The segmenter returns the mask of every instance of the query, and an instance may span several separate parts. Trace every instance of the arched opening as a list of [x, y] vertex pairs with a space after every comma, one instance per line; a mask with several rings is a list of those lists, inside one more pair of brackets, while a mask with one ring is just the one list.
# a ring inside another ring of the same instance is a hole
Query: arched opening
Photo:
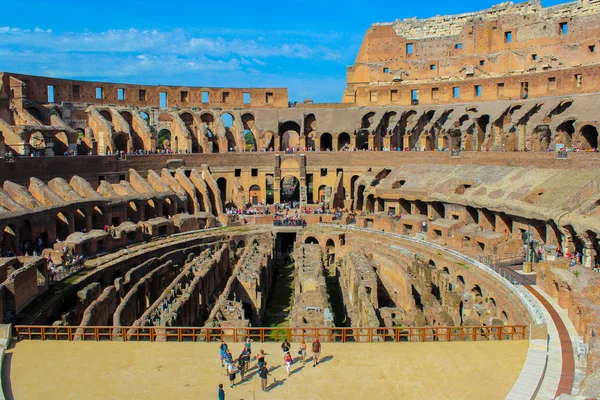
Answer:
[[3, 229], [2, 234], [1, 246], [3, 255], [9, 255], [9, 249], [12, 253], [12, 255], [16, 255], [16, 252], [18, 248], [18, 239], [16, 233], [16, 229], [14, 225], [10, 224]]
[[320, 146], [321, 150], [326, 151], [332, 151], [333, 149], [332, 142], [332, 138], [331, 134], [327, 133], [323, 133], [320, 137]]
[[357, 133], [356, 142], [356, 148], [359, 150], [368, 150], [368, 144], [369, 132], [367, 131], [360, 131]]
[[474, 285], [472, 289], [471, 290], [472, 295], [476, 298], [478, 297], [481, 298], [483, 297], [482, 291], [479, 285]]
[[557, 132], [558, 134], [556, 140], [558, 144], [563, 144], [568, 147], [572, 147], [572, 137], [575, 132], [574, 121], [575, 120], [571, 119], [562, 122], [557, 128]]
[[27, 112], [41, 123], [43, 124], [44, 122], [43, 120], [41, 111], [36, 107], [35, 107], [30, 106], [25, 108]]
[[306, 238], [304, 242], [306, 244], [319, 244], [318, 240], [314, 237], [312, 236], [310, 236]]
[[234, 116], [228, 113], [225, 113], [220, 116], [221, 120], [225, 129], [225, 134], [228, 143], [228, 147], [227, 151], [235, 151], [237, 148], [237, 144], [234, 135]]
[[245, 130], [244, 133], [245, 147], [245, 151], [249, 152], [253, 152], [257, 151], [256, 140], [251, 130]]
[[105, 224], [104, 217], [104, 213], [102, 209], [100, 207], [96, 206], [93, 210], [92, 215], [92, 229], [103, 229]]
[[343, 132], [339, 134], [338, 139], [338, 151], [349, 150], [350, 148], [350, 136], [347, 132]]
[[20, 243], [25, 243], [29, 242], [30, 245], [33, 244], [32, 233], [32, 229], [31, 222], [27, 219], [25, 220], [24, 220], [22, 225], [19, 230], [19, 232], [18, 239]]
[[60, 156], [64, 155], [68, 155], [69, 147], [69, 141], [67, 136], [65, 132], [60, 132], [55, 135], [54, 140], [54, 148], [53, 150], [55, 155]]
[[358, 188], [356, 202], [356, 209], [358, 210], [362, 210], [363, 208], [365, 185], [360, 185]]
[[500, 318], [505, 326], [506, 325], [508, 324], [508, 317], [506, 312], [502, 310]]
[[239, 240], [237, 243], [236, 247], [237, 249], [244, 248], [245, 248], [246, 244], [245, 246], [245, 241], [243, 240]]
[[[279, 135], [281, 139], [281, 149], [284, 149], [298, 147], [299, 143], [300, 133], [300, 128], [299, 124], [294, 121], [288, 121], [280, 125], [279, 130]], [[280, 150], [279, 148], [275, 150]]]
[[257, 205], [263, 200], [261, 191], [260, 186], [259, 186], [255, 184], [250, 187], [249, 191], [249, 195], [250, 201], [252, 205]]
[[226, 178], [222, 177], [218, 179], [217, 180], [217, 184], [220, 192], [220, 196], [222, 204], [224, 205], [227, 201], [227, 182]]
[[281, 179], [281, 202], [299, 201], [299, 180], [294, 176], [286, 176]]
[[149, 200], [145, 203], [144, 208], [144, 216], [145, 220], [148, 220], [156, 217], [157, 216], [156, 211], [156, 206], [154, 201], [153, 200]]
[[318, 203], [325, 203], [326, 199], [326, 185], [321, 185], [318, 190], [317, 204]]
[[74, 216], [74, 222], [75, 228], [73, 229], [77, 232], [81, 232], [87, 229], [86, 215], [84, 211], [80, 209], [77, 209]]
[[109, 110], [101, 110], [99, 112], [102, 117], [108, 121], [112, 122], [112, 116]]
[[457, 285], [463, 285], [464, 287], [465, 283], [465, 280], [463, 276], [459, 275], [457, 277]]
[[172, 216], [173, 205], [171, 199], [167, 198], [163, 201], [162, 206], [162, 213], [163, 217], [168, 217]]
[[470, 206], [466, 206], [466, 223], [469, 224], [473, 223], [478, 224], [479, 224], [479, 215], [478, 211], [474, 208]]
[[375, 198], [373, 194], [369, 194], [367, 197], [366, 202], [366, 211], [368, 211], [370, 213], [374, 213], [375, 209]]
[[161, 129], [158, 134], [158, 149], [171, 149], [175, 152], [179, 149], [173, 148], [172, 149], [171, 143], [171, 132], [167, 129]]
[[316, 118], [314, 114], [309, 114], [305, 116], [304, 125], [304, 135], [306, 136], [317, 129]]
[[192, 114], [188, 112], [184, 112], [180, 114], [180, 117], [186, 127], [190, 133], [194, 134], [195, 133], [194, 124], [194, 118]]
[[350, 194], [352, 199], [354, 199], [355, 193], [355, 188], [356, 182], [359, 178], [359, 176], [357, 175], [353, 175], [350, 182]]
[[127, 123], [129, 125], [132, 139], [132, 148], [135, 150], [143, 150], [145, 147], [141, 136], [137, 133], [133, 127], [133, 117], [131, 113], [127, 111], [122, 111], [120, 114]]
[[69, 225], [68, 213], [60, 212], [56, 216], [55, 220], [56, 228], [56, 237], [60, 240], [65, 240], [69, 234], [70, 230]]
[[585, 150], [590, 149], [596, 149], [598, 146], [598, 133], [597, 129], [593, 126], [589, 125], [585, 125], [581, 130], [581, 149]]
[[415, 209], [417, 213], [423, 215], [427, 215], [427, 205], [423, 202], [420, 200], [416, 200], [414, 204], [415, 205]]
[[136, 203], [132, 201], [128, 203], [127, 210], [127, 220], [131, 222], [135, 223], [139, 222], [139, 218], [138, 207]]
[[127, 135], [123, 132], [117, 132], [114, 137], [114, 141], [115, 147], [117, 151], [127, 151], [127, 141], [128, 143]]
[[217, 142], [215, 141], [211, 141], [212, 147], [212, 153], [219, 153], [219, 146]]

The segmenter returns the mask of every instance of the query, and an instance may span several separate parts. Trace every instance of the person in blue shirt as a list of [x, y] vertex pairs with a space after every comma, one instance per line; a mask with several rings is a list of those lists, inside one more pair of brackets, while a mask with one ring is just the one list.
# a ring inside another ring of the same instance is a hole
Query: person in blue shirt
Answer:
[[223, 388], [223, 384], [219, 384], [218, 395], [218, 400], [225, 400], [225, 393]]
[[221, 341], [220, 350], [220, 359], [222, 366], [223, 368], [224, 366], [224, 359], [226, 358], [227, 354], [228, 347], [224, 340]]

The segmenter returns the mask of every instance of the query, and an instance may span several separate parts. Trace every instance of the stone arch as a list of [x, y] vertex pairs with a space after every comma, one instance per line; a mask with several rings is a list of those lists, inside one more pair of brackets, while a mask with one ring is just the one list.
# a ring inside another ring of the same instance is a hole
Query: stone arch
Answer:
[[328, 133], [322, 133], [320, 137], [320, 146], [321, 150], [326, 151], [332, 151], [333, 149], [333, 142], [332, 135]]
[[163, 217], [167, 217], [172, 216], [175, 210], [174, 211], [173, 203], [170, 198], [165, 198], [163, 202], [162, 203], [162, 215]]
[[44, 123], [43, 112], [41, 109], [33, 105], [29, 105], [24, 108], [27, 112], [41, 123], [43, 124]]
[[18, 240], [20, 243], [24, 243], [28, 242], [33, 245], [32, 229], [32, 225], [29, 219], [25, 219], [19, 229]]
[[258, 205], [258, 204], [262, 199], [262, 193], [261, 189], [259, 185], [254, 184], [250, 187], [249, 192], [249, 198], [252, 205]]
[[156, 217], [157, 215], [157, 209], [155, 201], [151, 199], [150, 199], [145, 202], [144, 207], [144, 216], [145, 220], [148, 220]]
[[139, 211], [138, 206], [134, 201], [130, 201], [127, 206], [127, 220], [132, 222], [135, 223], [139, 222]]
[[299, 201], [300, 199], [299, 195], [300, 189], [300, 184], [299, 180], [296, 176], [292, 175], [287, 175], [281, 178], [281, 202], [292, 201]]
[[12, 249], [15, 254], [19, 246], [19, 239], [16, 232], [16, 228], [14, 224], [6, 225], [2, 231], [2, 234], [0, 242], [3, 256], [7, 255], [8, 251]]
[[110, 122], [112, 122], [112, 116], [110, 111], [108, 110], [100, 110], [99, 113], [103, 118]]
[[471, 288], [471, 293], [472, 293], [474, 297], [483, 297], [483, 294], [480, 286], [476, 284]]
[[56, 233], [56, 237], [61, 240], [65, 240], [70, 233], [70, 227], [68, 215], [66, 212], [58, 212], [56, 215], [55, 221]]
[[120, 114], [130, 127], [131, 136], [132, 140], [132, 145], [133, 149], [138, 150], [144, 150], [145, 148], [143, 140], [141, 136], [134, 130], [133, 125], [133, 118], [132, 114], [128, 111], [121, 111]]
[[364, 192], [366, 188], [365, 185], [360, 184], [357, 189], [356, 202], [356, 208], [357, 210], [361, 210], [363, 209], [364, 197]]
[[235, 118], [232, 113], [227, 112], [223, 112], [220, 116], [222, 122], [225, 129], [225, 136], [227, 140], [227, 144], [228, 148], [227, 151], [231, 151], [231, 150], [235, 151], [237, 148], [237, 142], [235, 136], [235, 129], [236, 123]]
[[374, 119], [376, 112], [373, 111], [365, 113], [361, 119], [361, 129], [369, 129], [373, 125]]
[[81, 209], [77, 209], [75, 213], [74, 214], [74, 230], [77, 232], [81, 232], [86, 229], [87, 229], [87, 216], [85, 212]]
[[356, 148], [359, 150], [368, 150], [369, 146], [368, 137], [369, 139], [369, 132], [365, 130], [360, 130], [356, 135]]
[[104, 211], [101, 207], [97, 206], [95, 206], [92, 212], [92, 229], [103, 229], [105, 222]]
[[53, 150], [55, 155], [59, 155], [61, 156], [68, 152], [69, 148], [69, 139], [66, 133], [64, 132], [58, 132], [54, 137], [54, 150]]
[[580, 147], [582, 150], [593, 149], [598, 149], [598, 131], [596, 127], [587, 123], [586, 125], [582, 126], [579, 131], [581, 139], [581, 143]]
[[374, 213], [375, 211], [375, 199], [374, 194], [369, 194], [365, 202], [365, 207], [367, 212]]
[[315, 131], [316, 131], [317, 127], [315, 114], [311, 113], [312, 114], [307, 114], [304, 119], [304, 134], [305, 136], [309, 134], [310, 132]]
[[504, 311], [502, 311], [500, 317], [504, 325], [508, 325], [509, 321], [507, 313]]
[[166, 129], [161, 129], [158, 133], [158, 148], [161, 149], [171, 149], [176, 152], [179, 149], [173, 149], [173, 147], [171, 141], [172, 135], [171, 133], [168, 129], [164, 128]]
[[290, 147], [296, 147], [299, 145], [300, 135], [300, 126], [297, 122], [293, 121], [287, 121], [279, 125], [279, 135], [281, 142], [281, 148], [284, 149]]
[[319, 244], [318, 240], [313, 236], [308, 236], [304, 241], [305, 244]]
[[575, 126], [574, 128], [575, 118], [569, 118], [557, 126], [557, 130], [554, 141], [559, 144], [563, 144], [568, 147], [572, 147], [572, 142], [573, 136], [575, 132]]
[[350, 149], [350, 145], [351, 141], [350, 135], [346, 132], [341, 132], [338, 136], [338, 146], [337, 150], [340, 151], [345, 149]]
[[128, 148], [128, 143], [129, 141], [126, 133], [122, 132], [116, 132], [113, 137], [115, 147], [115, 151], [123, 151], [127, 152]]
[[218, 178], [216, 182], [220, 192], [220, 198], [223, 205], [227, 202], [227, 179], [224, 177], [220, 177], [222, 178]]

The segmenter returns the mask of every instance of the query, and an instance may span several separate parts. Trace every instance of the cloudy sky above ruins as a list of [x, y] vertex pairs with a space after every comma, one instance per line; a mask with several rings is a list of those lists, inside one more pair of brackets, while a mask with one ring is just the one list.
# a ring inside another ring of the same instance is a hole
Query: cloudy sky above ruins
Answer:
[[[318, 102], [340, 102], [345, 83], [345, 68], [353, 63], [365, 32], [372, 23], [416, 16], [420, 18], [481, 10], [501, 1], [430, 2], [427, 7], [419, 9], [420, 3], [416, 2], [392, 8], [389, 3], [358, 0], [336, 1], [294, 0], [253, 2], [231, 0], [226, 3], [214, 2], [119, 1], [111, 0], [68, 1], [20, 0], [3, 5], [4, 15], [22, 15], [22, 18], [5, 19], [10, 25], [0, 27], [0, 70], [14, 72], [78, 79], [132, 83], [200, 86], [259, 87], [289, 87], [290, 100], [299, 101], [310, 98]], [[562, 3], [556, 0], [542, 2], [546, 6]]]

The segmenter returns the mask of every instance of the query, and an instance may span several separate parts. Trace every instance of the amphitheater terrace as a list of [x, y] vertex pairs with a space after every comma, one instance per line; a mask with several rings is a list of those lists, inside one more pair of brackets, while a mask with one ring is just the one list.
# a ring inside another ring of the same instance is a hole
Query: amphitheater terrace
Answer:
[[[252, 351], [266, 350], [272, 380], [268, 393], [261, 392], [258, 371], [251, 369], [245, 381], [227, 391], [228, 398], [361, 398], [377, 393], [383, 398], [587, 399], [600, 397], [600, 162], [598, 139], [600, 1], [582, 0], [546, 7], [534, 0], [515, 4], [507, 2], [482, 11], [423, 19], [409, 18], [374, 24], [367, 30], [354, 64], [348, 67], [341, 103], [292, 102], [286, 88], [245, 88], [127, 84], [64, 79], [0, 72], [0, 348], [3, 396], [18, 399], [177, 396], [181, 398], [209, 398], [227, 378], [217, 360], [218, 345], [224, 339], [236, 360], [247, 338], [253, 339]], [[317, 339], [323, 344], [321, 363], [313, 369], [298, 362], [298, 344]], [[283, 339], [291, 340], [294, 372], [287, 376], [280, 354]]]

